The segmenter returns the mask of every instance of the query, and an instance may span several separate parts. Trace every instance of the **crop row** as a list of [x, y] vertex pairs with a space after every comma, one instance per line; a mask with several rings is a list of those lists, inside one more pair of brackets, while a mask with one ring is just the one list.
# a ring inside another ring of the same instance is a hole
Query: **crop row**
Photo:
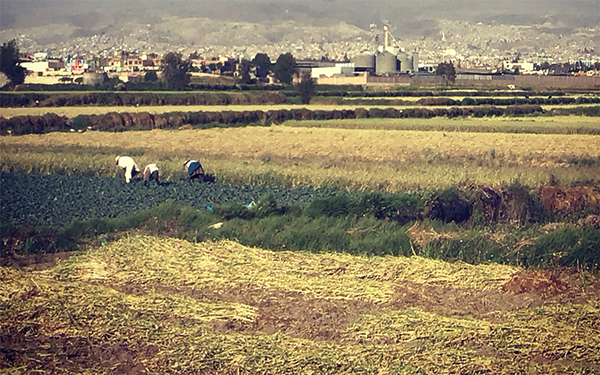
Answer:
[[267, 126], [273, 123], [282, 123], [289, 120], [333, 120], [371, 118], [422, 118], [445, 117], [449, 118], [470, 116], [477, 117], [538, 115], [567, 115], [572, 114], [594, 116], [600, 116], [600, 106], [590, 107], [560, 108], [546, 111], [539, 106], [525, 105], [526, 106], [490, 107], [458, 107], [429, 109], [425, 108], [412, 108], [400, 109], [392, 108], [350, 109], [326, 111], [322, 110], [298, 109], [284, 109], [264, 111], [258, 110], [251, 111], [187, 112], [172, 112], [160, 114], [154, 114], [146, 112], [130, 113], [122, 113], [112, 112], [101, 115], [80, 115], [72, 119], [52, 114], [46, 114], [42, 116], [17, 116], [10, 118], [0, 117], [0, 135], [39, 134], [54, 131], [85, 130], [89, 129], [109, 131], [117, 131], [151, 129], [172, 129], [187, 125], [203, 128], [255, 125]]
[[34, 107], [93, 106], [153, 106], [176, 105], [231, 105], [254, 104], [281, 104], [287, 102], [287, 97], [281, 93], [275, 92], [248, 93], [242, 92], [193, 92], [181, 93], [159, 92], [108, 92], [60, 93], [28, 92], [22, 93], [0, 93], [0, 107]]
[[165, 201], [174, 200], [181, 204], [204, 209], [208, 206], [237, 202], [246, 203], [256, 201], [267, 192], [275, 194], [277, 203], [281, 205], [305, 205], [317, 197], [325, 197], [332, 194], [333, 190], [302, 187], [291, 189], [283, 187], [252, 185], [237, 185], [213, 183], [188, 184], [183, 181], [163, 181], [158, 185], [154, 183], [147, 185], [138, 179], [127, 185], [122, 179], [106, 177], [102, 178], [93, 178], [77, 175], [43, 175], [0, 172], [0, 180], [2, 187], [0, 221], [4, 223], [10, 222], [32, 225], [48, 225], [63, 224], [75, 219], [83, 219], [89, 217], [113, 217], [129, 215], [141, 209], [148, 208]]

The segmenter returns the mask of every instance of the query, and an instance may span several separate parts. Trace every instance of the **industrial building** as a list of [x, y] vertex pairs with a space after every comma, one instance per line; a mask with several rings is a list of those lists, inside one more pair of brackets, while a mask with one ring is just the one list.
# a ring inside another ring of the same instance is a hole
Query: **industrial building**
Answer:
[[[383, 26], [383, 45], [375, 46], [370, 50], [353, 57], [350, 63], [340, 63], [333, 66], [321, 67], [311, 67], [311, 76], [314, 78], [330, 78], [336, 76], [343, 76], [347, 77], [358, 76], [364, 76], [365, 73], [370, 76], [392, 77], [406, 75], [418, 71], [418, 65], [419, 61], [417, 53], [408, 52], [401, 48], [389, 30], [388, 26]], [[372, 43], [378, 39], [378, 35], [373, 34]], [[372, 25], [372, 33], [374, 30], [374, 25]]]
[[391, 76], [411, 73], [418, 70], [418, 54], [406, 51], [400, 47], [386, 25], [383, 29], [383, 46], [378, 46], [376, 53], [369, 52], [355, 56], [352, 60], [355, 64], [356, 71], [361, 72], [365, 71], [380, 76]]

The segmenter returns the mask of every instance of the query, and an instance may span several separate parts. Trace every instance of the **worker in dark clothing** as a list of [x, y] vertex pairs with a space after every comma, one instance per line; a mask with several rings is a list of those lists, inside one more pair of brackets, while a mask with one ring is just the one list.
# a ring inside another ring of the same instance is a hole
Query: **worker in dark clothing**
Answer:
[[187, 183], [191, 183], [191, 180], [197, 178], [200, 182], [204, 182], [204, 171], [202, 167], [202, 166], [198, 160], [188, 160], [184, 163], [184, 167], [186, 168], [188, 175], [186, 179]]
[[145, 184], [147, 184], [151, 181], [154, 180], [158, 185], [159, 183], [159, 170], [157, 164], [153, 163], [151, 163], [146, 166], [143, 173], [143, 177]]

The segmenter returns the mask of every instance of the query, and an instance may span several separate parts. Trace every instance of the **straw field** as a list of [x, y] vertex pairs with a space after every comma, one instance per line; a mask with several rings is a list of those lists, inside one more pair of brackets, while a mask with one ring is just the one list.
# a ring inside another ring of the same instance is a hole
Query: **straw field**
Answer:
[[92, 374], [127, 373], [175, 374], [190, 373], [221, 374], [430, 374], [437, 373], [490, 374], [591, 374], [600, 371], [600, 282], [594, 275], [572, 271], [526, 271], [510, 266], [449, 263], [417, 257], [360, 257], [334, 253], [320, 254], [280, 252], [245, 247], [230, 241], [195, 243], [173, 239], [133, 235], [103, 246], [99, 246], [44, 270], [41, 263], [22, 268], [0, 267], [0, 338], [4, 346], [0, 354], [0, 367], [4, 373]]
[[[551, 177], [563, 184], [592, 180], [600, 174], [600, 140], [599, 136], [580, 134], [524, 134], [372, 129], [314, 128], [287, 126], [245, 128], [135, 131], [123, 133], [92, 132], [78, 133], [56, 133], [0, 138], [3, 171], [80, 173], [99, 176], [110, 176], [118, 173], [113, 167], [115, 154], [132, 154], [140, 167], [150, 162], [158, 162], [163, 177], [182, 178], [181, 162], [189, 158], [199, 158], [207, 171], [215, 174], [220, 181], [238, 183], [278, 184], [290, 186], [305, 185], [352, 189], [397, 191], [436, 188], [467, 183], [498, 185], [516, 180], [531, 186], [547, 184]], [[561, 118], [551, 126], [568, 127], [575, 119]], [[399, 124], [427, 124], [427, 121], [395, 120]], [[582, 126], [599, 126], [582, 120]], [[384, 126], [392, 126], [393, 121], [385, 121]], [[471, 126], [477, 126], [474, 119]]]

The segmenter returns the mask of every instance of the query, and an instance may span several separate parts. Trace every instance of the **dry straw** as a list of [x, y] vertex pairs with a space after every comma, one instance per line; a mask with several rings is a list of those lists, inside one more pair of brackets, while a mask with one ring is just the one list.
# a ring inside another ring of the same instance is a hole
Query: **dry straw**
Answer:
[[116, 372], [246, 374], [307, 374], [522, 373], [561, 373], [598, 369], [598, 318], [600, 304], [597, 299], [572, 303], [541, 304], [540, 296], [503, 294], [500, 289], [520, 268], [498, 265], [470, 265], [413, 257], [369, 257], [332, 253], [279, 252], [247, 247], [231, 241], [192, 243], [181, 240], [144, 236], [130, 236], [73, 257], [53, 269], [38, 271], [0, 267], [0, 326], [5, 340], [10, 335], [9, 356], [0, 357], [0, 365], [10, 373], [112, 373]]

